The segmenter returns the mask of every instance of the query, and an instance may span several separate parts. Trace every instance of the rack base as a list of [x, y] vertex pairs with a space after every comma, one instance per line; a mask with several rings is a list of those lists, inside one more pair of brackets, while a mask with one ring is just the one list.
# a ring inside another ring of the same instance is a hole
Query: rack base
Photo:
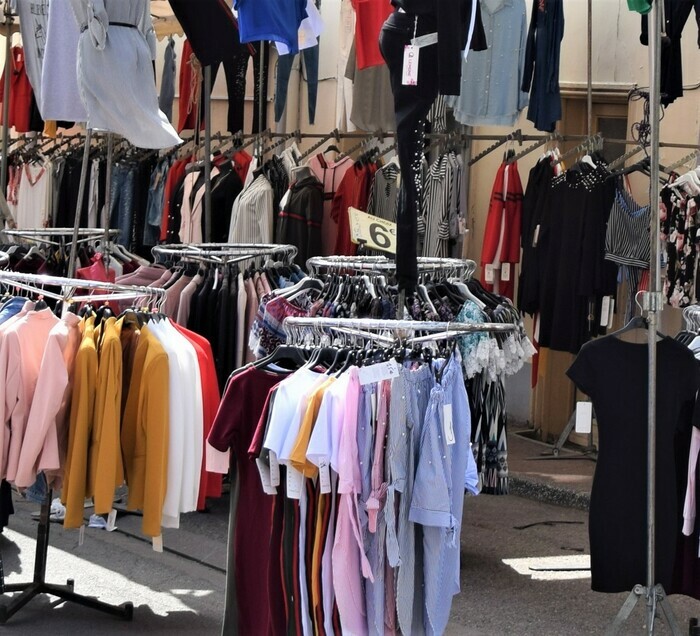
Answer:
[[657, 617], [657, 607], [659, 607], [671, 631], [674, 636], [683, 636], [682, 632], [664, 589], [662, 585], [657, 583], [652, 590], [638, 583], [632, 590], [612, 623], [605, 632], [605, 636], [614, 636], [619, 633], [622, 626], [641, 599], [645, 599], [647, 606], [647, 623], [645, 633], [654, 634], [654, 622]]
[[0, 605], [0, 625], [4, 624], [34, 598], [40, 595], [49, 595], [127, 620], [133, 620], [133, 603], [127, 602], [118, 606], [108, 604], [95, 598], [77, 594], [74, 590], [74, 583], [72, 579], [67, 580], [66, 585], [49, 584], [45, 581], [50, 525], [50, 511], [52, 492], [49, 491], [42, 505], [38, 526], [33, 582], [22, 583], [5, 585], [1, 557], [0, 561], [0, 594], [19, 593], [11, 598], [8, 602]]

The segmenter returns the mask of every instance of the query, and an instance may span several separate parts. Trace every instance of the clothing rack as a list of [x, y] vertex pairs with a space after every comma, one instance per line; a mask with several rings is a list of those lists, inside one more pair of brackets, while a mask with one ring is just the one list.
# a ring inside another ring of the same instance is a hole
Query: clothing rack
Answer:
[[500, 138], [493, 144], [478, 154], [469, 161], [468, 164], [470, 166], [476, 163], [497, 149], [502, 145], [512, 140], [517, 140], [520, 146], [522, 145], [523, 137], [521, 129], [517, 129], [505, 136]]
[[296, 246], [281, 244], [238, 244], [216, 243], [204, 243], [200, 244], [166, 244], [154, 246], [151, 251], [155, 255], [162, 255], [175, 256], [184, 260], [190, 260], [220, 264], [238, 262], [261, 256], [277, 256], [289, 264], [293, 261], [298, 251]]
[[[346, 270], [351, 270], [359, 272], [367, 271], [371, 272], [382, 271], [395, 271], [396, 266], [395, 261], [383, 256], [327, 256], [325, 257], [313, 257], [307, 260], [307, 268], [312, 276], [322, 269], [337, 271]], [[474, 261], [467, 259], [428, 257], [418, 257], [418, 269], [420, 273], [445, 271], [445, 270], [459, 274], [465, 280], [470, 280], [477, 267]]]
[[[7, 604], [0, 604], [0, 624], [4, 624], [36, 596], [47, 595], [78, 604], [127, 620], [133, 619], [133, 602], [126, 602], [118, 606], [108, 604], [91, 597], [78, 594], [74, 591], [74, 579], [68, 579], [65, 585], [46, 583], [46, 573], [50, 525], [50, 509], [53, 491], [49, 490], [42, 504], [38, 526], [33, 581], [16, 584], [5, 584], [2, 562], [0, 557], [0, 594], [19, 593], [11, 598]], [[65, 291], [61, 294], [51, 294], [66, 303], [77, 301], [109, 297], [105, 292], [114, 291], [112, 298], [138, 298], [145, 295], [164, 297], [164, 291], [146, 287], [122, 285], [97, 281], [92, 281], [60, 277], [29, 274], [0, 270], [0, 282], [48, 296], [50, 294], [41, 287], [45, 285], [60, 287]], [[85, 296], [79, 297], [74, 295], [77, 289], [100, 290], [101, 294], [94, 296]]]
[[[53, 237], [62, 239], [69, 238], [73, 238], [73, 228], [32, 228], [30, 229], [6, 229], [1, 232], [10, 237], [19, 238], [25, 241], [57, 246], [64, 246], [67, 242], [64, 240], [56, 241], [48, 237]], [[118, 237], [120, 230], [114, 229], [104, 230], [97, 228], [83, 228], [78, 230], [78, 236], [77, 243], [83, 243], [103, 239], [106, 235], [109, 239]]]

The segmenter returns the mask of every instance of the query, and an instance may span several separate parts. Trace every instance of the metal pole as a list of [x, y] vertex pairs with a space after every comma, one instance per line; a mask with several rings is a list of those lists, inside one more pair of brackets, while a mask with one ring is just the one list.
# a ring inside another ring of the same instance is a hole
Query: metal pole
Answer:
[[660, 18], [661, 2], [654, 2], [649, 17], [649, 46], [650, 90], [649, 101], [651, 133], [650, 138], [650, 205], [652, 211], [650, 233], [651, 246], [648, 319], [648, 431], [647, 484], [647, 587], [646, 591], [647, 609], [647, 630], [650, 635], [654, 633], [654, 621], [656, 610], [655, 571], [655, 521], [656, 499], [655, 483], [656, 469], [656, 405], [657, 339], [658, 312], [663, 308], [659, 298], [661, 288], [659, 258], [659, 155], [660, 125], [660, 72], [661, 26]]
[[[260, 43], [260, 53], [258, 97], [258, 105], [259, 131], [261, 134], [264, 129], [263, 123], [265, 110], [267, 106], [264, 100], [264, 97], [266, 93], [266, 87], [263, 86], [263, 80], [267, 80], [267, 76], [264, 71], [265, 61], [265, 44], [262, 40]], [[261, 136], [258, 142], [258, 155], [261, 152], [264, 144]]]
[[68, 270], [68, 277], [74, 277], [76, 269], [77, 243], [79, 237], [79, 233], [81, 214], [87, 179], [87, 172], [92, 131], [88, 128], [85, 133], [85, 141], [81, 171], [75, 215]]
[[103, 206], [102, 223], [104, 231], [103, 246], [105, 262], [107, 267], [109, 266], [109, 252], [108, 247], [110, 239], [110, 235], [109, 231], [111, 210], [111, 193], [112, 177], [113, 155], [113, 133], [107, 132], [107, 154], [106, 163], [105, 186], [105, 202]]
[[9, 113], [10, 91], [11, 77], [10, 79], [12, 51], [11, 50], [11, 44], [13, 16], [10, 9], [9, 2], [5, 2], [4, 10], [5, 40], [5, 64], [4, 75], [5, 79], [3, 93], [3, 107], [2, 114], [3, 118], [2, 131], [2, 169], [0, 173], [0, 191], [6, 196], [8, 173], [8, 164], [7, 160], [8, 154], [9, 132]]
[[227, 559], [227, 568], [225, 588], [225, 603], [224, 618], [222, 628], [222, 636], [236, 636], [238, 632], [238, 615], [236, 594], [235, 564], [236, 560], [234, 547], [237, 510], [239, 495], [239, 483], [235, 461], [229, 472], [230, 479], [229, 484], [230, 491], [229, 500], [229, 511]]
[[204, 236], [205, 242], [211, 242], [212, 238], [211, 234], [212, 230], [211, 185], [211, 131], [212, 127], [211, 120], [211, 65], [204, 67], [204, 109], [205, 127], [204, 150], [205, 155], [204, 160], [205, 186], [205, 227]]
[[592, 0], [588, 0], [587, 14], [587, 135], [592, 136], [593, 101], [592, 92], [592, 32], [593, 28], [592, 23]]

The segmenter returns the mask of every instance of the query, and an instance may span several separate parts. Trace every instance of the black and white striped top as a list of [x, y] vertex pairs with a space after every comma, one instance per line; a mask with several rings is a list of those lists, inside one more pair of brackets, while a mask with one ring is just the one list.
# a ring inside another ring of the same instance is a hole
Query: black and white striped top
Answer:
[[607, 227], [605, 245], [605, 259], [623, 265], [648, 269], [650, 260], [650, 242], [649, 238], [650, 218], [650, 206], [642, 206], [635, 202], [625, 189], [617, 188]]

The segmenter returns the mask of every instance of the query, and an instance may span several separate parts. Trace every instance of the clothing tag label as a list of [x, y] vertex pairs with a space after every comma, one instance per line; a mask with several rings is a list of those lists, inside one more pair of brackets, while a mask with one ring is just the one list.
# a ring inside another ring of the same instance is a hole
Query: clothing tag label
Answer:
[[256, 463], [260, 476], [263, 489], [264, 492], [269, 495], [273, 495], [277, 493], [276, 488], [271, 485], [271, 481], [270, 468], [262, 459], [256, 458]]
[[488, 265], [485, 265], [485, 279], [487, 283], [493, 283], [494, 281], [494, 266], [490, 264], [486, 264]]
[[576, 433], [587, 434], [591, 432], [592, 426], [592, 402], [577, 402], [576, 409], [576, 420], [575, 429]]
[[288, 498], [293, 499], [300, 499], [304, 478], [303, 474], [292, 466], [288, 464], [287, 469], [287, 477], [286, 481]]
[[402, 85], [414, 86], [417, 85], [418, 78], [419, 48], [411, 45], [406, 45], [404, 48], [403, 71], [402, 76]]
[[319, 464], [319, 474], [320, 492], [323, 494], [327, 494], [331, 492], [331, 488], [330, 469], [327, 460], [323, 459]]
[[395, 378], [399, 376], [399, 366], [395, 359], [385, 362], [362, 367], [358, 371], [358, 378], [361, 385], [365, 385]]
[[540, 229], [540, 225], [538, 224], [535, 229], [533, 237], [532, 247], [537, 247], [539, 238]]
[[505, 282], [506, 281], [510, 281], [511, 277], [511, 264], [509, 263], [502, 263], [501, 268], [501, 280]]
[[152, 546], [154, 551], [157, 552], [162, 553], [163, 551], [163, 541], [162, 534], [152, 538]]
[[80, 526], [79, 532], [79, 536], [78, 545], [81, 546], [83, 545], [85, 536], [85, 526], [84, 524]]
[[271, 487], [275, 488], [280, 485], [280, 472], [278, 459], [276, 453], [273, 451], [269, 451], [269, 458], [270, 480]]
[[416, 37], [411, 40], [411, 44], [416, 47], [420, 48], [438, 43], [438, 36], [437, 32], [435, 32]]
[[116, 524], [115, 526], [117, 515], [117, 510], [112, 508], [109, 514], [107, 520], [106, 530], [109, 532], [116, 530]]
[[610, 310], [610, 296], [605, 296], [602, 300], [600, 321], [600, 325], [604, 327], [608, 324], [609, 320]]
[[466, 221], [463, 216], [462, 218], [461, 215], [458, 220], [459, 228], [459, 234], [462, 235], [466, 234], [467, 230], [466, 225]]
[[613, 324], [615, 305], [615, 299], [611, 297], [610, 302], [609, 319], [607, 324], [607, 328], [612, 328]]
[[443, 404], [443, 430], [445, 438], [447, 445], [452, 445], [456, 443], [453, 424], [452, 404]]

